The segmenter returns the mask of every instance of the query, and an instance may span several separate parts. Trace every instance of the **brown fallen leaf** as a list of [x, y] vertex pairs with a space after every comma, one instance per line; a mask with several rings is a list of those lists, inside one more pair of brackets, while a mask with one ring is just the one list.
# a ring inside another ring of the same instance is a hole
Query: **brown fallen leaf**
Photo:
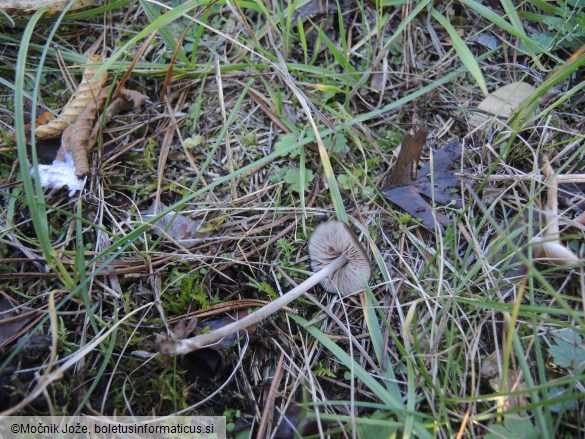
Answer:
[[[36, 112], [35, 121], [35, 126], [39, 126], [44, 125], [55, 119], [55, 115], [48, 111], [40, 105], [37, 104], [35, 108]], [[25, 128], [28, 132], [31, 126], [33, 109], [33, 101], [30, 99], [25, 97], [24, 102], [24, 116]]]
[[[18, 15], [29, 14], [33, 13], [42, 7], [47, 7], [47, 14], [56, 14], [62, 11], [70, 2], [70, 0], [0, 0], [0, 9], [4, 10], [6, 13]], [[94, 4], [94, 0], [76, 0], [70, 8], [69, 11], [71, 11], [88, 7]]]
[[[67, 127], [63, 134], [60, 147], [57, 153], [56, 158], [51, 165], [38, 165], [37, 170], [42, 187], [55, 188], [67, 187], [71, 196], [82, 189], [84, 180], [81, 178], [89, 172], [88, 154], [96, 142], [100, 123], [103, 121], [96, 116], [103, 108], [112, 88], [108, 86], [100, 91], [96, 99], [92, 100], [79, 115], [75, 123]], [[138, 92], [125, 89], [121, 89], [117, 96], [113, 99], [106, 112], [106, 121], [118, 112], [131, 107], [136, 111], [140, 110], [142, 106], [148, 97]], [[35, 175], [36, 171], [33, 167], [30, 174]]]
[[497, 89], [491, 93], [478, 105], [478, 109], [484, 113], [476, 113], [470, 118], [469, 123], [472, 127], [488, 126], [487, 122], [491, 120], [497, 121], [499, 118], [508, 119], [518, 109], [525, 103], [536, 90], [533, 86], [524, 82], [513, 82]]
[[[430, 200], [434, 199], [436, 203], [444, 205], [450, 204], [456, 208], [462, 207], [460, 195], [455, 192], [459, 180], [450, 169], [461, 156], [462, 146], [458, 141], [451, 141], [435, 153], [433, 159], [417, 171], [418, 162], [425, 143], [428, 131], [424, 126], [412, 135], [407, 134], [404, 138], [397, 160], [387, 181], [386, 187], [382, 191], [383, 195], [388, 199], [415, 217], [421, 219], [424, 226], [433, 231], [436, 223], [443, 227], [449, 224], [448, 218], [442, 213], [435, 210], [433, 216], [433, 208], [423, 196]], [[431, 183], [431, 173], [433, 178]]]
[[[47, 123], [36, 127], [34, 135], [38, 138], [46, 138], [58, 136], [68, 127], [72, 124], [76, 122], [78, 118], [88, 106], [96, 101], [107, 79], [107, 72], [98, 77], [96, 74], [100, 67], [100, 65], [87, 67], [84, 71], [82, 80], [76, 91], [71, 97], [61, 112], [58, 118], [55, 118]], [[92, 63], [97, 63], [102, 61], [101, 55], [90, 55], [88, 61]]]
[[34, 310], [29, 309], [25, 311], [19, 310], [17, 309], [18, 303], [4, 295], [0, 301], [0, 349], [21, 336], [31, 328], [42, 316], [42, 315]]
[[[67, 127], [63, 133], [61, 147], [57, 153], [56, 161], [65, 161], [69, 154], [72, 158], [76, 176], [80, 178], [86, 175], [89, 171], [88, 154], [96, 142], [99, 129], [98, 123], [95, 122], [98, 114], [104, 106], [110, 92], [110, 87], [105, 87], [100, 93], [97, 98], [89, 102], [85, 108], [78, 116], [74, 124]], [[109, 118], [121, 111], [134, 107], [135, 112], [139, 110], [148, 98], [147, 96], [133, 90], [122, 89], [116, 98], [111, 102], [106, 111]]]
[[[513, 369], [508, 369], [505, 390], [502, 385], [503, 378], [500, 375], [501, 370], [501, 366], [499, 362], [498, 352], [494, 351], [483, 361], [480, 373], [482, 377], [489, 380], [490, 385], [495, 392], [501, 393], [505, 393], [527, 389], [521, 372]], [[501, 405], [507, 409], [518, 407], [522, 407], [527, 405], [527, 398], [522, 394], [517, 394], [513, 395], [503, 395], [499, 398]]]
[[58, 150], [56, 160], [62, 162], [66, 161], [67, 156], [71, 156], [75, 170], [75, 174], [78, 178], [82, 178], [89, 173], [89, 168], [88, 153], [91, 146], [89, 142], [98, 112], [104, 105], [107, 98], [109, 89], [105, 89], [95, 99], [90, 102], [79, 115], [74, 124], [69, 126], [64, 130], [60, 149]]
[[[153, 233], [158, 236], [166, 235], [186, 246], [199, 240], [206, 235], [199, 233], [199, 229], [203, 226], [203, 221], [196, 221], [184, 215], [170, 212], [154, 223]], [[156, 208], [157, 203], [155, 200], [144, 216], [147, 220], [168, 207], [162, 203], [158, 203], [158, 209]]]

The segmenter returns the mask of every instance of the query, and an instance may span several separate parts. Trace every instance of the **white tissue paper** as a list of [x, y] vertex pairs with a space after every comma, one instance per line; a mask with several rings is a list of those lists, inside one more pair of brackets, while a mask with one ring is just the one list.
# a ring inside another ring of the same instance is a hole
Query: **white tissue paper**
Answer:
[[[84, 183], [84, 179], [79, 179], [75, 174], [75, 168], [71, 154], [66, 154], [65, 161], [59, 161], [55, 160], [51, 165], [38, 165], [38, 170], [41, 186], [44, 188], [61, 188], [66, 186], [69, 191], [69, 197], [71, 197], [78, 191], [82, 190]], [[34, 168], [31, 168], [30, 174], [34, 176]]]

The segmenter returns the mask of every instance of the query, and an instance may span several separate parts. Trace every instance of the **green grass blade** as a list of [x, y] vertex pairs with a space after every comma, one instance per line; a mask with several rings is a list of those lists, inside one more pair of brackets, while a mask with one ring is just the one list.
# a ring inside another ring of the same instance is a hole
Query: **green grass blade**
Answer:
[[300, 17], [298, 17], [297, 20], [297, 30], [299, 34], [299, 38], [303, 49], [304, 65], [308, 64], [308, 47], [304, 30], [304, 27]]
[[[41, 8], [31, 17], [23, 34], [18, 54], [14, 87], [15, 129], [18, 156], [21, 176], [24, 190], [35, 233], [39, 241], [40, 246], [47, 263], [60, 278], [65, 285], [70, 289], [74, 287], [74, 282], [57, 256], [52, 246], [49, 234], [50, 230], [45, 207], [43, 190], [39, 182], [34, 143], [32, 139], [32, 151], [35, 179], [33, 183], [28, 166], [27, 143], [25, 134], [24, 113], [24, 80], [26, 76], [26, 66], [29, 43], [35, 27], [42, 15], [46, 12], [46, 8]], [[33, 120], [32, 127], [34, 130], [34, 108], [35, 98], [38, 93], [38, 79], [35, 85], [35, 91], [32, 96], [33, 100]], [[45, 47], [47, 48], [61, 20], [57, 19], [50, 37]], [[37, 74], [37, 79], [41, 74], [42, 65], [46, 54], [46, 49], [43, 53]], [[68, 8], [64, 8], [60, 18], [66, 13]]]
[[490, 9], [474, 0], [460, 0], [463, 4], [469, 7], [501, 29], [522, 40], [531, 51], [537, 53], [545, 53], [552, 58], [559, 62], [561, 62], [560, 58], [553, 54], [546, 51], [546, 48], [543, 48], [536, 44], [533, 40], [519, 32], [516, 28]]
[[134, 0], [118, 0], [108, 4], [96, 7], [89, 10], [84, 10], [77, 12], [71, 13], [66, 15], [63, 21], [76, 21], [103, 14], [110, 11], [114, 11], [124, 6]]
[[525, 31], [515, 6], [514, 6], [510, 0], [500, 0], [500, 1], [506, 12], [506, 15], [509, 19], [511, 24], [514, 28], [518, 34], [523, 36], [523, 38], [527, 38]]
[[[96, 72], [96, 76], [98, 76], [110, 69], [113, 69], [116, 61], [121, 57], [130, 52], [131, 47], [135, 45], [139, 41], [147, 37], [155, 31], [159, 31], [179, 18], [191, 10], [206, 3], [204, 0], [190, 0], [179, 6], [170, 10], [157, 18], [152, 20], [143, 30], [124, 44], [108, 58], [104, 62], [101, 68]], [[188, 66], [188, 59], [186, 59], [186, 63]]]
[[376, 300], [371, 289], [368, 285], [366, 288], [364, 314], [364, 320], [366, 324], [378, 363], [381, 366], [385, 361], [386, 367], [383, 371], [386, 375], [387, 379], [386, 383], [386, 387], [396, 400], [401, 400], [401, 395], [389, 356], [387, 354], [381, 326], [376, 316], [376, 311], [374, 307]]
[[432, 11], [432, 15], [448, 33], [451, 38], [453, 46], [459, 57], [470, 73], [486, 97], [488, 93], [488, 91], [486, 83], [480, 68], [475, 58], [463, 40], [457, 33], [449, 21], [437, 10], [433, 7]]
[[98, 370], [89, 387], [82, 398], [72, 416], [77, 416], [85, 407], [87, 402], [97, 387], [102, 382], [101, 380], [109, 364], [116, 346], [118, 329], [118, 308], [115, 306], [112, 322], [113, 330], [110, 337], [110, 342], [104, 353], [102, 362]]
[[[372, 375], [365, 370], [361, 365], [356, 362], [343, 350], [320, 330], [307, 324], [309, 323], [301, 317], [296, 315], [290, 315], [290, 317], [306, 330], [322, 344], [326, 348], [332, 352], [338, 360], [348, 368], [353, 369], [357, 377], [381, 400], [388, 405], [388, 408], [392, 410], [397, 416], [401, 420], [405, 419], [405, 415], [410, 415], [414, 418], [420, 418], [419, 414], [407, 412], [404, 406], [400, 400], [396, 400], [393, 395], [386, 390], [383, 386], [374, 379]], [[420, 438], [431, 438], [432, 436], [419, 419], [414, 419], [413, 429]]]
[[[173, 53], [176, 48], [177, 46], [177, 41], [166, 27], [162, 26], [157, 30]], [[145, 0], [139, 0], [140, 4], [148, 17], [150, 22], [153, 23], [159, 18], [159, 15], [151, 3]], [[183, 48], [181, 47], [178, 52], [178, 57], [186, 66], [190, 65], [190, 61], [185, 52]]]

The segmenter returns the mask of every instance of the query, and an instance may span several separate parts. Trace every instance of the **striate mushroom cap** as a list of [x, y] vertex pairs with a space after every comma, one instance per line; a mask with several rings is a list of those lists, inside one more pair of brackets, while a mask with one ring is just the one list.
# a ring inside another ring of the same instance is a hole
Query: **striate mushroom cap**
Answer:
[[366, 252], [353, 232], [343, 221], [332, 220], [321, 224], [314, 231], [309, 241], [308, 247], [312, 270], [316, 273], [327, 266], [342, 254], [347, 258], [348, 262], [333, 274], [320, 283], [327, 292], [339, 292], [342, 296], [346, 296], [362, 289], [369, 280], [371, 273], [370, 262]]

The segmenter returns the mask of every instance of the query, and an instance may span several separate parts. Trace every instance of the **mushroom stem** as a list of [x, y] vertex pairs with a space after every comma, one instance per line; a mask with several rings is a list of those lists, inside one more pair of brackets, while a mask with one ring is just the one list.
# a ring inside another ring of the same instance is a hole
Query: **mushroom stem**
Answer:
[[304, 293], [334, 273], [345, 265], [348, 261], [347, 257], [342, 254], [324, 268], [310, 277], [299, 285], [275, 300], [267, 304], [249, 315], [225, 326], [204, 334], [199, 335], [192, 338], [180, 340], [176, 343], [173, 354], [178, 355], [185, 354], [205, 347], [215, 343], [221, 340], [263, 320], [284, 307]]

